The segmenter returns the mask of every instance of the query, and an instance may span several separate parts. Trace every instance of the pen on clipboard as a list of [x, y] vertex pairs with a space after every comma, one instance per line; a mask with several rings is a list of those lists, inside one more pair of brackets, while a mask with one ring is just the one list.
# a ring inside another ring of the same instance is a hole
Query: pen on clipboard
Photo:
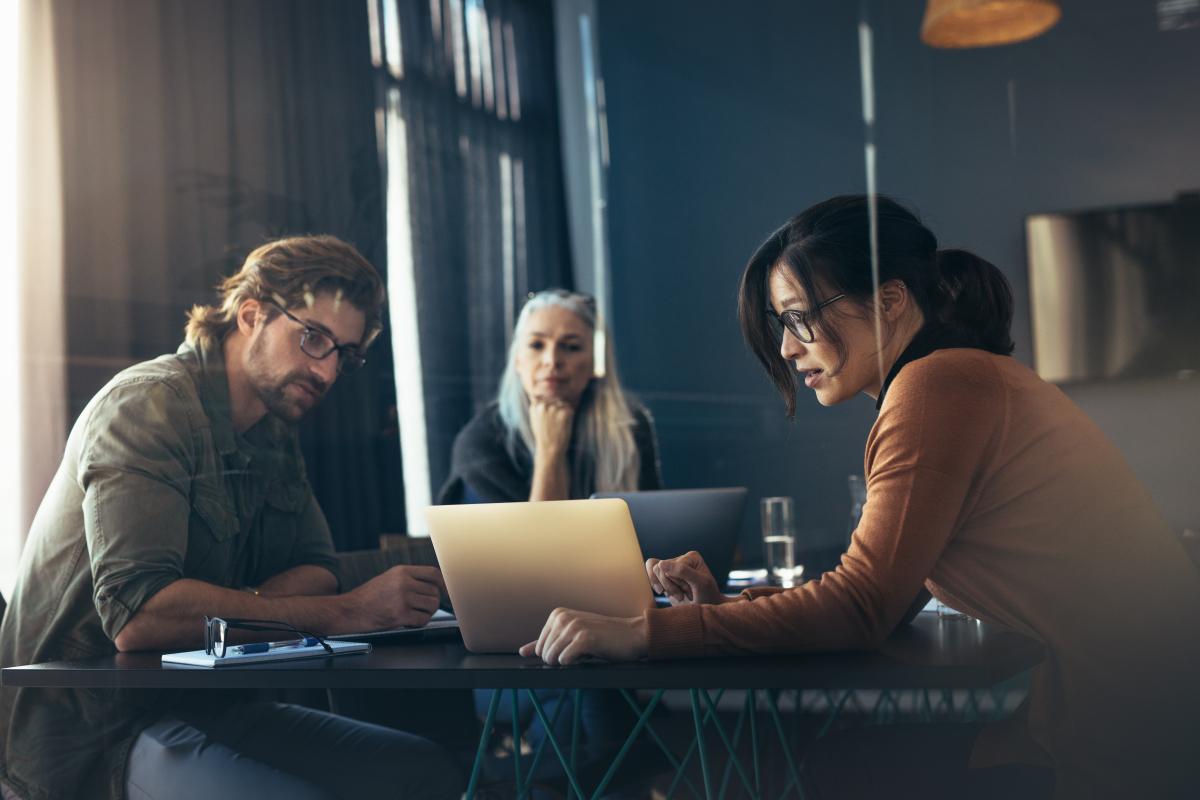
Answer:
[[242, 655], [268, 652], [274, 650], [288, 648], [308, 647], [319, 644], [320, 640], [315, 637], [306, 637], [299, 639], [275, 642], [262, 642], [239, 645], [230, 649]]

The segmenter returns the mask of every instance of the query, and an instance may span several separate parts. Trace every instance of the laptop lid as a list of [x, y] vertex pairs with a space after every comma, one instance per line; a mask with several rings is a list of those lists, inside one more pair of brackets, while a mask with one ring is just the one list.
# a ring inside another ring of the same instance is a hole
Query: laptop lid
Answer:
[[627, 503], [632, 516], [644, 559], [653, 558], [664, 559], [676, 557], [694, 549], [701, 554], [722, 589], [726, 586], [740, 532], [748, 491], [746, 487], [723, 488], [649, 491], [645, 492], [608, 492], [592, 494], [592, 498], [619, 498]]
[[559, 606], [620, 617], [638, 616], [654, 603], [627, 503], [616, 499], [432, 506], [426, 512], [431, 538], [466, 647], [473, 652], [511, 652], [538, 637], [550, 612]]

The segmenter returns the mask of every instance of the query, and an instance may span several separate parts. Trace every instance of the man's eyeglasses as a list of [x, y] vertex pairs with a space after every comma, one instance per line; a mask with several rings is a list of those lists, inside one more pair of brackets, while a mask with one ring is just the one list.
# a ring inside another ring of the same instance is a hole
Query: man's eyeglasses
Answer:
[[840, 293], [819, 303], [812, 309], [807, 310], [789, 309], [777, 315], [772, 311], [768, 310], [768, 315], [777, 325], [779, 334], [785, 328], [802, 343], [808, 344], [813, 342], [815, 338], [813, 328], [821, 309], [847, 296], [845, 293]]
[[310, 633], [303, 632], [284, 622], [265, 620], [210, 617], [205, 616], [205, 653], [222, 659], [225, 655], [227, 648], [227, 632], [231, 629], [254, 631], [277, 631], [290, 632], [303, 639], [313, 639], [323, 647], [328, 654], [333, 655], [333, 649], [323, 638]]
[[348, 344], [338, 344], [329, 334], [310, 325], [292, 314], [279, 303], [268, 300], [270, 304], [274, 306], [288, 318], [303, 327], [300, 343], [301, 350], [308, 356], [317, 360], [323, 360], [336, 351], [338, 355], [338, 370], [340, 374], [352, 373], [365, 365], [365, 359], [359, 352], [357, 346]]

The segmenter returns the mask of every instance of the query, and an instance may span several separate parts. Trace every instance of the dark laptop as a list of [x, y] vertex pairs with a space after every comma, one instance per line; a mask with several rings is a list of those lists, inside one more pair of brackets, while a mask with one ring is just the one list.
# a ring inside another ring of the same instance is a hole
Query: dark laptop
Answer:
[[748, 491], [746, 487], [651, 491], [645, 492], [604, 492], [592, 494], [592, 498], [618, 498], [624, 500], [629, 507], [644, 558], [673, 558], [694, 549], [700, 553], [722, 589], [726, 586], [740, 532]]

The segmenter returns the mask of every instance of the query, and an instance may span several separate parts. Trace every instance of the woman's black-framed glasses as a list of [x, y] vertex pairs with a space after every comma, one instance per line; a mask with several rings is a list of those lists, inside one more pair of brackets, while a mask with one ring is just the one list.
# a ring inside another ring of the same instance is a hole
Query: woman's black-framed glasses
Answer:
[[209, 617], [205, 615], [205, 654], [223, 658], [227, 648], [227, 632], [231, 629], [253, 631], [273, 631], [290, 632], [302, 639], [315, 639], [329, 655], [333, 655], [333, 649], [322, 637], [302, 631], [284, 622], [269, 620]]
[[365, 358], [359, 352], [357, 346], [348, 344], [339, 344], [327, 333], [310, 325], [292, 314], [276, 301], [267, 300], [289, 319], [303, 327], [300, 343], [301, 350], [310, 357], [317, 360], [323, 360], [335, 352], [338, 352], [338, 370], [340, 374], [348, 374], [360, 369], [365, 363]]
[[819, 303], [812, 309], [807, 310], [789, 309], [777, 315], [772, 311], [768, 311], [768, 315], [776, 321], [781, 328], [785, 328], [801, 342], [807, 344], [812, 343], [815, 339], [813, 328], [821, 310], [827, 306], [847, 296], [845, 293], [840, 293]]

